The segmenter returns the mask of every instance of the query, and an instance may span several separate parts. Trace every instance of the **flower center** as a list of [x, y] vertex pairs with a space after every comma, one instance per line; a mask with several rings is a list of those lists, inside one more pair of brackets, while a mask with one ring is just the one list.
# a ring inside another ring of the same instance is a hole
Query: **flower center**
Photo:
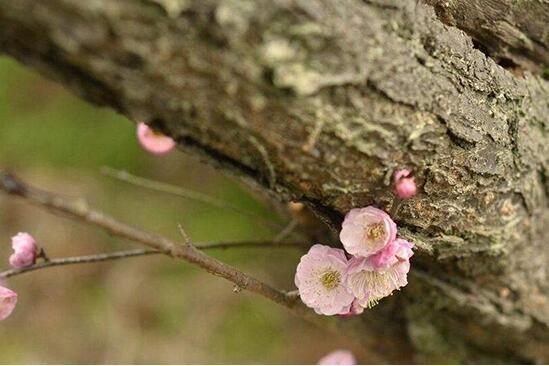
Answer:
[[386, 232], [384, 224], [381, 221], [380, 223], [376, 223], [368, 226], [366, 230], [366, 235], [368, 239], [373, 240], [378, 240], [385, 236]]
[[321, 282], [324, 287], [329, 290], [330, 290], [334, 288], [339, 285], [340, 281], [340, 273], [336, 271], [329, 271], [324, 273], [321, 277]]
[[383, 272], [373, 271], [364, 271], [363, 273], [365, 277], [366, 282], [368, 283], [370, 287], [372, 292], [379, 292], [384, 290], [390, 287], [389, 277]]
[[400, 288], [401, 286], [397, 273], [392, 270], [380, 272], [376, 271], [363, 271], [364, 279], [368, 285], [369, 291], [373, 299], [377, 298], [378, 299], [389, 295], [395, 290]]

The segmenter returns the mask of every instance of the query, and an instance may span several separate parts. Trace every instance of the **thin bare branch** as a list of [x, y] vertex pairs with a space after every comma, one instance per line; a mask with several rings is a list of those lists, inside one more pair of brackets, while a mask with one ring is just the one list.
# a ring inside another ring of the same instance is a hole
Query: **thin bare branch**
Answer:
[[101, 169], [102, 174], [129, 184], [154, 191], [173, 195], [223, 209], [230, 210], [244, 216], [251, 218], [255, 221], [272, 228], [278, 229], [283, 228], [283, 225], [271, 219], [260, 216], [256, 213], [250, 212], [223, 200], [211, 196], [200, 192], [162, 182], [157, 181], [134, 175], [128, 172], [104, 166]]
[[177, 224], [178, 228], [178, 229], [183, 239], [185, 245], [191, 245], [192, 243], [190, 237], [184, 229], [182, 225], [179, 223]]
[[94, 263], [115, 260], [133, 257], [157, 254], [162, 254], [156, 250], [140, 249], [134, 249], [136, 250], [131, 250], [91, 255], [60, 258], [41, 262], [27, 267], [0, 272], [0, 278], [7, 278], [29, 272], [52, 267], [89, 263]]
[[[0, 189], [9, 194], [21, 197], [28, 201], [53, 213], [68, 216], [103, 229], [113, 235], [140, 243], [150, 248], [152, 252], [159, 252], [175, 258], [184, 260], [206, 270], [212, 274], [226, 279], [234, 284], [235, 291], [247, 290], [288, 308], [297, 316], [330, 332], [343, 335], [352, 343], [358, 347], [377, 344], [377, 339], [360, 330], [358, 326], [360, 319], [347, 319], [343, 321], [318, 316], [301, 302], [297, 291], [281, 291], [235, 268], [207, 255], [191, 244], [183, 246], [176, 242], [156, 234], [145, 231], [120, 222], [98, 211], [92, 209], [82, 200], [68, 199], [58, 194], [50, 193], [30, 186], [8, 173], [0, 171]], [[204, 243], [200, 249], [226, 248], [236, 246], [249, 246], [264, 247], [256, 242], [239, 242], [238, 245], [227, 245], [230, 243]], [[279, 246], [287, 243], [274, 243]], [[370, 318], [374, 325], [375, 318]]]
[[[50, 259], [44, 256], [44, 261], [25, 268], [7, 270], [0, 273], [0, 278], [7, 278], [33, 271], [46, 268], [69, 265], [78, 264], [94, 263], [148, 255], [159, 254], [163, 254], [157, 250], [139, 249], [129, 250], [110, 253], [104, 253], [92, 255], [67, 257], [62, 258]], [[252, 248], [274, 248], [281, 247], [296, 248], [305, 247], [304, 243], [292, 242], [247, 241], [236, 241], [234, 242], [227, 242], [197, 243], [196, 248], [202, 250], [241, 248], [245, 247]]]
[[183, 246], [165, 237], [136, 228], [118, 221], [111, 217], [88, 207], [85, 201], [68, 199], [59, 195], [34, 188], [24, 183], [12, 175], [0, 171], [0, 189], [10, 194], [22, 197], [32, 203], [58, 214], [63, 214], [99, 227], [114, 235], [141, 243], [148, 247], [172, 257], [185, 260], [202, 268], [215, 275], [226, 279], [243, 289], [256, 293], [275, 302], [296, 310], [303, 307], [293, 296], [287, 296], [285, 292], [274, 288], [235, 268], [207, 255], [192, 245]]
[[294, 219], [288, 223], [286, 227], [279, 232], [275, 237], [274, 240], [275, 242], [279, 242], [285, 239], [291, 235], [294, 231], [298, 225], [298, 221]]

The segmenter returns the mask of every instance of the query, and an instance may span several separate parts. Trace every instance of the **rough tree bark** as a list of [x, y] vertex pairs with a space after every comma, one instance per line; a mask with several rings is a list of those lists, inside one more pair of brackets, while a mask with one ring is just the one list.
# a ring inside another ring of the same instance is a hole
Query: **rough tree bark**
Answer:
[[[403, 235], [417, 244], [410, 286], [372, 312], [392, 333], [401, 342], [412, 342], [417, 362], [549, 362], [549, 252], [547, 248], [549, 219], [548, 140], [549, 84], [537, 74], [547, 61], [547, 0], [531, 0], [528, 7], [505, 12], [511, 1], [428, 1], [438, 9], [412, 0], [258, 0], [93, 0], [0, 0], [0, 50], [60, 81], [92, 102], [108, 105], [135, 120], [146, 120], [177, 139], [181, 147], [205, 156], [248, 181], [257, 182], [279, 199], [304, 201], [335, 229], [348, 209], [373, 204], [388, 209], [393, 199], [389, 185], [391, 173], [398, 167], [412, 167], [420, 184], [420, 194], [403, 205], [396, 219]], [[512, 73], [496, 63], [504, 58], [521, 67], [521, 73]], [[388, 359], [397, 359], [401, 350], [385, 345]], [[488, 19], [491, 26], [475, 27], [474, 19]], [[371, 329], [367, 321], [363, 331], [384, 332], [380, 325]]]
[[546, 71], [549, 64], [549, 30], [547, 26], [549, 22], [549, 4], [546, 0], [534, 1], [492, 0], [452, 0], [425, 0], [426, 3], [433, 5], [436, 13], [445, 24], [456, 26], [465, 31], [471, 36], [476, 45], [500, 63], [509, 67], [518, 66], [536, 71]]

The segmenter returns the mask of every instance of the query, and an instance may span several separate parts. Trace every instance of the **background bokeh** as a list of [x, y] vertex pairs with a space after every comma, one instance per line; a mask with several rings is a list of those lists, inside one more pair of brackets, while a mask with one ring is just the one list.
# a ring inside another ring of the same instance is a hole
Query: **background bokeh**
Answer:
[[[0, 363], [314, 363], [327, 352], [345, 346], [344, 341], [317, 329], [293, 316], [286, 309], [244, 291], [235, 295], [231, 284], [184, 263], [160, 256], [128, 259], [122, 261], [55, 268], [29, 273], [10, 279], [7, 286], [19, 293], [19, 304], [12, 316], [0, 324]], [[6, 57], [0, 57], [0, 168], [11, 170], [35, 185], [74, 197], [84, 197], [93, 205], [124, 221], [178, 239], [177, 223], [181, 223], [195, 241], [207, 241], [272, 238], [277, 233], [246, 216], [125, 184], [101, 174], [101, 167], [108, 166], [207, 193], [283, 225], [287, 219], [274, 212], [235, 180], [180, 152], [161, 157], [153, 156], [142, 150], [136, 141], [134, 124], [111, 110], [90, 105], [27, 68]], [[136, 247], [133, 243], [111, 237], [95, 228], [47, 213], [22, 201], [0, 194], [0, 270], [7, 269], [11, 237], [21, 230], [33, 234], [51, 257], [91, 254]], [[302, 252], [296, 248], [216, 250], [211, 254], [280, 288], [293, 289], [293, 272]], [[369, 360], [355, 349], [362, 363]]]

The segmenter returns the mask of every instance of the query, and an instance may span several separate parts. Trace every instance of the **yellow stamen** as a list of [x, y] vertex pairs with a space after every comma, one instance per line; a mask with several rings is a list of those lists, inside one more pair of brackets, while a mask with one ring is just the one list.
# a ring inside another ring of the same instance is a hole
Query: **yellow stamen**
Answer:
[[390, 295], [394, 289], [400, 288], [397, 273], [391, 270], [386, 272], [370, 271], [364, 271], [363, 274], [365, 277], [365, 281], [369, 284], [371, 293], [382, 297]]
[[321, 282], [322, 284], [325, 288], [330, 290], [334, 288], [339, 285], [340, 281], [340, 273], [335, 271], [329, 271], [324, 273], [321, 277]]
[[376, 299], [378, 298], [374, 299], [369, 299], [368, 302], [365, 307], [368, 309], [370, 309], [378, 304], [380, 299]]
[[386, 231], [383, 223], [379, 223], [373, 224], [368, 226], [366, 230], [366, 236], [371, 240], [377, 240], [381, 238], [386, 235]]

